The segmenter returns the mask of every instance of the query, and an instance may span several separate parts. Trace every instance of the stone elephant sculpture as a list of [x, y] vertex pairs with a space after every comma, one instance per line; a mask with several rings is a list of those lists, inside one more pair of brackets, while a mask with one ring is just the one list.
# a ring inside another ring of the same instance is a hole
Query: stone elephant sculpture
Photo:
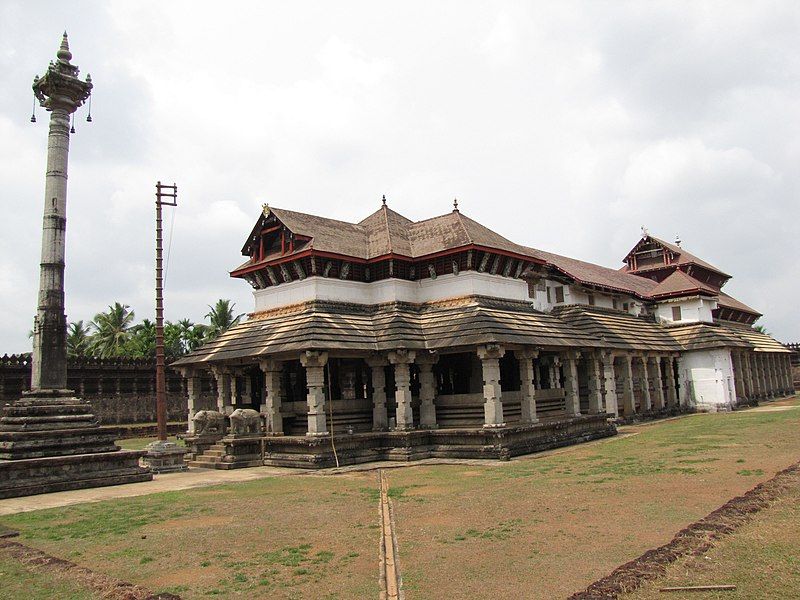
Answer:
[[196, 413], [192, 420], [194, 424], [194, 432], [196, 436], [207, 435], [224, 435], [225, 431], [225, 416], [219, 412], [211, 410], [201, 410]]
[[258, 411], [250, 409], [236, 409], [231, 413], [230, 417], [231, 428], [230, 430], [231, 434], [261, 434], [261, 416]]

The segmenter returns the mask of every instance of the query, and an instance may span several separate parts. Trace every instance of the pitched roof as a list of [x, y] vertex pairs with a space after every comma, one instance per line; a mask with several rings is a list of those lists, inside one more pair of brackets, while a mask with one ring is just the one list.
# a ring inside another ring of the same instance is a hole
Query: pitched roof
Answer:
[[383, 205], [379, 210], [357, 224], [365, 229], [367, 236], [367, 257], [374, 257], [392, 253], [407, 256], [412, 256], [412, 250], [409, 238], [409, 228], [413, 225], [412, 221]]
[[763, 314], [759, 312], [738, 300], [723, 292], [719, 292], [719, 297], [718, 306], [725, 308], [729, 308], [754, 315], [759, 316]]
[[351, 223], [283, 209], [270, 207], [270, 211], [290, 230], [294, 233], [312, 238], [308, 246], [317, 250], [367, 259], [367, 232], [363, 226]]
[[720, 327], [724, 328], [731, 333], [736, 335], [749, 344], [757, 352], [788, 353], [791, 351], [769, 335], [756, 330], [752, 326], [724, 321], [719, 321]]
[[717, 324], [699, 323], [671, 326], [666, 329], [669, 334], [688, 351], [725, 347], [740, 347], [749, 348], [750, 344], [737, 335]]
[[[707, 262], [690, 253], [680, 246], [665, 241], [648, 234], [639, 241], [634, 247], [625, 257], [626, 260], [642, 242], [651, 240], [672, 252], [675, 256], [674, 261], [669, 265], [685, 265], [694, 264], [717, 273], [725, 277], [730, 278], [731, 276]], [[637, 272], [653, 270], [664, 268], [660, 265], [656, 267], [639, 269], [633, 271], [626, 265], [619, 270], [630, 272]]]
[[654, 298], [659, 298], [676, 297], [701, 293], [715, 296], [719, 294], [718, 290], [701, 282], [682, 271], [676, 269], [666, 278], [651, 289], [650, 296]]
[[651, 291], [658, 283], [646, 278], [626, 273], [613, 269], [539, 250], [529, 249], [549, 264], [573, 278], [579, 283], [596, 285], [622, 291], [629, 292], [645, 297], [649, 296]]

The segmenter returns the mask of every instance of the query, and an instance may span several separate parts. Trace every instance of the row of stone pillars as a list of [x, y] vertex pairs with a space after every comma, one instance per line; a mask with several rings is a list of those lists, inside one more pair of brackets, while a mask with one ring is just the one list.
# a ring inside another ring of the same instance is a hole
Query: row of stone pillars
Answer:
[[[618, 416], [618, 408], [615, 359], [622, 357], [623, 411], [626, 416], [635, 413], [634, 378], [639, 376], [644, 396], [642, 410], [660, 409], [678, 403], [672, 364], [673, 357], [668, 357], [666, 397], [664, 393], [659, 356], [616, 355], [608, 352], [590, 352], [583, 355], [588, 367], [589, 414], [607, 412]], [[389, 428], [384, 368], [391, 364], [394, 371], [395, 429], [408, 430], [414, 428], [411, 387], [411, 365], [416, 364], [419, 370], [419, 426], [426, 429], [436, 428], [436, 382], [433, 369], [439, 358], [436, 353], [400, 349], [366, 358], [372, 377], [373, 430], [381, 431]], [[526, 348], [513, 351], [519, 362], [521, 387], [521, 424], [538, 423], [536, 401], [538, 392], [543, 386], [538, 373], [543, 365], [549, 369], [550, 387], [560, 388], [562, 369], [565, 400], [565, 411], [568, 416], [580, 416], [580, 394], [578, 372], [579, 351], [565, 351], [539, 362], [539, 350]], [[299, 356], [306, 373], [308, 418], [307, 436], [328, 435], [326, 410], [325, 371], [329, 353], [321, 351], [306, 351]], [[487, 344], [475, 349], [481, 364], [483, 385], [484, 427], [502, 427], [506, 425], [504, 418], [500, 362], [506, 351], [500, 344]], [[264, 374], [264, 402], [260, 408], [266, 422], [267, 431], [278, 434], [283, 432], [280, 389], [282, 362], [270, 359], [261, 361], [259, 365]], [[212, 366], [212, 372], [217, 382], [217, 410], [226, 414], [232, 412], [232, 380], [234, 372], [223, 366]], [[196, 371], [186, 369], [190, 427], [200, 389], [200, 377]], [[651, 379], [654, 384], [653, 398], [649, 390]]]
[[737, 401], [741, 403], [755, 400], [792, 394], [794, 393], [790, 353], [770, 353], [746, 351], [733, 351], [732, 356], [734, 372], [734, 384]]

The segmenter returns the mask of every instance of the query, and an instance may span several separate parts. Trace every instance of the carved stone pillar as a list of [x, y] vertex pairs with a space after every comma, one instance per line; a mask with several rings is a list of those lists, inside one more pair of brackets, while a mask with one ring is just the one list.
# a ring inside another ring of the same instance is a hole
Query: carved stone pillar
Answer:
[[231, 376], [228, 370], [221, 366], [215, 366], [211, 369], [217, 384], [217, 410], [226, 415], [230, 415], [233, 410], [231, 399]]
[[188, 403], [188, 417], [187, 434], [194, 434], [194, 425], [193, 418], [197, 412], [197, 406], [201, 390], [201, 379], [197, 370], [192, 368], [183, 368], [179, 370], [186, 383]]
[[278, 434], [283, 434], [282, 407], [282, 402], [283, 398], [281, 386], [281, 382], [282, 362], [270, 359], [260, 361], [259, 366], [264, 375], [264, 402], [259, 409], [265, 419], [265, 428], [267, 433]]
[[587, 355], [588, 385], [588, 398], [589, 406], [588, 410], [589, 414], [598, 414], [603, 412], [603, 372], [600, 360], [597, 355]]
[[675, 358], [670, 355], [667, 359], [666, 377], [667, 379], [667, 404], [671, 407], [678, 406], [679, 402], [678, 398], [675, 377], [674, 364]]
[[743, 363], [741, 353], [732, 350], [731, 355], [733, 367], [734, 381], [734, 387], [737, 404], [744, 403], [746, 398]]
[[384, 431], [388, 429], [388, 418], [386, 402], [387, 401], [386, 392], [385, 367], [389, 364], [387, 359], [382, 356], [370, 356], [366, 361], [371, 370], [372, 395], [373, 409], [373, 431]]
[[643, 413], [651, 411], [652, 407], [650, 388], [650, 379], [648, 373], [648, 368], [649, 358], [645, 355], [638, 356], [639, 376], [640, 386], [642, 390], [642, 395], [641, 410]]
[[614, 365], [614, 354], [604, 350], [601, 355], [603, 374], [604, 400], [605, 412], [614, 415], [615, 417], [619, 416], [616, 380], [616, 375]]
[[787, 385], [786, 392], [791, 395], [794, 394], [794, 386], [792, 369], [791, 362], [791, 355], [787, 353], [784, 357], [784, 366]]
[[565, 409], [567, 414], [573, 416], [580, 416], [579, 382], [578, 377], [577, 362], [580, 357], [580, 352], [576, 351], [568, 351], [563, 354], [563, 363], [565, 370], [565, 383], [564, 387], [565, 391]]
[[517, 352], [520, 369], [521, 392], [522, 396], [521, 401], [521, 423], [526, 424], [538, 422], [536, 403], [536, 391], [537, 391], [535, 370], [533, 362], [538, 356], [539, 352], [537, 350], [525, 349]]
[[306, 370], [308, 415], [308, 427], [306, 436], [320, 436], [327, 435], [325, 408], [325, 368], [328, 358], [328, 352], [312, 351], [305, 351], [300, 357], [301, 364]]
[[777, 360], [776, 362], [777, 355], [773, 353], [767, 354], [768, 369], [770, 375], [771, 389], [773, 398], [774, 397], [780, 396], [780, 387], [777, 374]]
[[439, 358], [437, 354], [417, 354], [415, 363], [419, 365], [420, 373], [420, 427], [430, 429], [437, 428], [437, 424], [435, 402], [437, 387], [433, 371], [433, 365], [437, 363]]
[[623, 369], [622, 373], [623, 385], [623, 412], [624, 416], [632, 416], [635, 412], [635, 401], [633, 383], [633, 355], [625, 355], [623, 358]]
[[388, 357], [390, 363], [394, 365], [395, 385], [396, 415], [396, 428], [402, 430], [408, 430], [413, 429], [413, 420], [412, 397], [410, 387], [410, 365], [415, 362], [416, 352], [404, 349], [400, 349], [395, 351], [389, 352]]
[[499, 361], [505, 354], [505, 349], [497, 344], [488, 344], [477, 348], [477, 354], [481, 361], [482, 367], [484, 406], [484, 427], [500, 427], [505, 426], [503, 411]]
[[654, 392], [652, 397], [654, 409], [660, 411], [664, 409], [666, 404], [663, 385], [664, 383], [661, 371], [661, 356], [651, 357], [650, 362]]
[[550, 367], [550, 371], [551, 389], [562, 389], [561, 373], [561, 369], [562, 363], [559, 356], [552, 356], [551, 359]]

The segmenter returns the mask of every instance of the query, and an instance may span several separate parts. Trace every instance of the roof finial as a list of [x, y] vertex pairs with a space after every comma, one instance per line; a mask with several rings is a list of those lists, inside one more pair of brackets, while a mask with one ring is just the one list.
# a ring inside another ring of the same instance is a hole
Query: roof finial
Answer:
[[269, 203], [266, 203], [262, 204], [262, 214], [267, 218], [270, 214], [270, 208], [268, 204]]
[[643, 239], [648, 237], [649, 235], [648, 229], [643, 225], [641, 227], [642, 237]]
[[679, 248], [681, 245], [681, 243], [682, 241], [679, 235], [677, 234], [676, 233], [675, 240], [675, 246], [676, 244]]
[[454, 198], [453, 203], [453, 212], [459, 212], [458, 207], [458, 202], [457, 198]]
[[72, 54], [69, 49], [68, 38], [66, 30], [63, 35], [60, 47], [57, 53], [57, 58], [65, 62], [69, 62], [72, 58]]
[[382, 197], [382, 205], [385, 206], [387, 205], [387, 202], [385, 194]]

